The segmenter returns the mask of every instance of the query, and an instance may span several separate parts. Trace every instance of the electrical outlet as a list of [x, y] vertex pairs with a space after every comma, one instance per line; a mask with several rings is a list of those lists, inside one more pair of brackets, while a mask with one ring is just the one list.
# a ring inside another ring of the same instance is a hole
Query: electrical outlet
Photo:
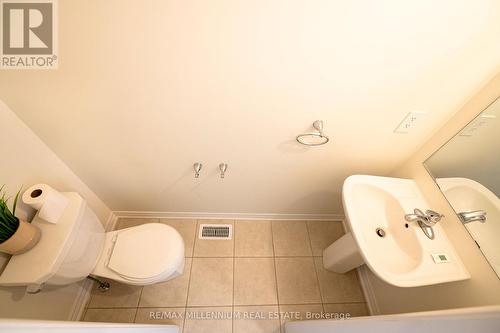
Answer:
[[421, 118], [427, 114], [425, 112], [417, 111], [412, 111], [407, 114], [407, 115], [398, 126], [394, 131], [396, 133], [408, 133], [419, 123]]

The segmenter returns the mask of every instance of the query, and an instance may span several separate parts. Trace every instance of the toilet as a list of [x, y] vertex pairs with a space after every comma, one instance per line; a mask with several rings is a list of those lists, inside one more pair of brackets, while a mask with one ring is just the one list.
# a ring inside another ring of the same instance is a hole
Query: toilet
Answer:
[[163, 282], [177, 277], [183, 273], [184, 265], [184, 242], [180, 234], [173, 227], [160, 223], [148, 223], [119, 230], [105, 232], [103, 225], [84, 199], [77, 192], [63, 192], [68, 200], [68, 204], [62, 216], [56, 224], [46, 222], [36, 215], [31, 223], [40, 229], [42, 236], [37, 244], [29, 251], [11, 258], [0, 276], [0, 286], [26, 286], [29, 293], [36, 293], [46, 285], [66, 285], [80, 281], [90, 277], [94, 279], [112, 280], [125, 284], [143, 286]]
[[184, 243], [182, 238], [176, 230], [168, 225], [157, 223], [149, 223], [120, 230], [105, 233], [104, 247], [94, 269], [90, 274], [93, 276], [111, 279], [122, 283], [134, 285], [149, 285], [169, 280], [182, 274], [184, 266]]

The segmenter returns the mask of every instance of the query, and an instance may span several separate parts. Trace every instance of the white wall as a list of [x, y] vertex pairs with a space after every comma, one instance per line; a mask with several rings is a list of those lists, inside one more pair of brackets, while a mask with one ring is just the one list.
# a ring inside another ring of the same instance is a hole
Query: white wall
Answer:
[[[0, 76], [0, 98], [114, 210], [232, 213], [330, 214], [342, 212], [340, 191], [343, 180], [352, 173], [387, 174], [410, 156], [412, 151], [484, 82], [495, 74], [500, 64], [500, 2], [489, 0], [350, 1], [344, 0], [165, 1], [161, 0], [72, 0], [59, 2], [59, 69], [43, 71], [1, 71]], [[295, 135], [309, 130], [315, 119], [323, 119], [331, 142], [325, 146], [308, 149], [295, 142]], [[399, 135], [392, 132], [408, 112], [415, 110], [429, 112], [421, 124], [411, 134]], [[200, 161], [205, 165], [198, 181], [193, 178], [192, 164]], [[226, 179], [219, 179], [217, 167], [221, 161], [229, 164]]]
[[[80, 193], [88, 202], [90, 206], [96, 213], [102, 222], [106, 222], [111, 212], [109, 208], [43, 143], [4, 103], [0, 99], [0, 156], [2, 156], [0, 164], [0, 184], [6, 184], [6, 188], [10, 195], [14, 195], [22, 184], [25, 188], [36, 183], [46, 183], [61, 191], [75, 191]], [[41, 293], [34, 295], [25, 295], [24, 288], [14, 288], [0, 287], [0, 317], [7, 318], [33, 318], [61, 320], [69, 319], [75, 301], [81, 290], [81, 284], [75, 284], [62, 288], [46, 288]], [[21, 204], [18, 215], [21, 219], [32, 215], [32, 210]], [[2, 254], [0, 258], [0, 267], [4, 265], [9, 257]]]
[[415, 179], [422, 192], [433, 209], [445, 215], [440, 223], [472, 277], [470, 280], [413, 288], [399, 288], [385, 283], [368, 270], [368, 278], [373, 288], [374, 297], [378, 306], [379, 313], [386, 314], [446, 309], [500, 304], [500, 280], [486, 260], [455, 213], [422, 164], [428, 157], [452, 137], [472, 119], [500, 96], [500, 75], [498, 75], [490, 82], [455, 115], [427, 142], [407, 161], [393, 172], [392, 176]]

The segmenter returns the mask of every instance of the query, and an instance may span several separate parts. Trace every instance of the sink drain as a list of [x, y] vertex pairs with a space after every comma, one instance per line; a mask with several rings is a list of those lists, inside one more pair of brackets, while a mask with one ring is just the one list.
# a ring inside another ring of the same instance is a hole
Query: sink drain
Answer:
[[379, 237], [383, 237], [381, 238], [385, 237], [385, 231], [383, 229], [379, 228], [376, 229], [376, 233]]

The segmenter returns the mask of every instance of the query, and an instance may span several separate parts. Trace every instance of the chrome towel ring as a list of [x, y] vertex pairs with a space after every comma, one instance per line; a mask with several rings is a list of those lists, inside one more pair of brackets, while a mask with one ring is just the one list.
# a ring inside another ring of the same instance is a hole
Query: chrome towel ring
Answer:
[[324, 134], [323, 131], [323, 121], [319, 120], [315, 120], [313, 124], [314, 129], [318, 130], [316, 131], [318, 132], [313, 132], [301, 134], [296, 137], [296, 140], [300, 143], [307, 146], [316, 146], [323, 145], [329, 142], [329, 137]]

